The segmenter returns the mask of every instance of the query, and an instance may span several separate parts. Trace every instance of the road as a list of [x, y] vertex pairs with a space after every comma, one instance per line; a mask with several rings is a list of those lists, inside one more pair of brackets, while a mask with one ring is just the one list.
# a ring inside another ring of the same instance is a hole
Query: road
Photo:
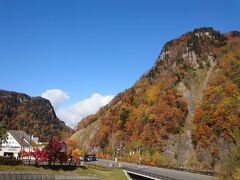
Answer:
[[[127, 169], [132, 170], [136, 172], [141, 172], [147, 174], [151, 174], [170, 178], [180, 180], [214, 180], [218, 179], [216, 177], [199, 174], [175, 170], [162, 168], [147, 166], [143, 165], [139, 166], [135, 164], [131, 163], [124, 162], [120, 162], [120, 163], [123, 168], [123, 169]], [[89, 163], [92, 163], [103, 166], [109, 167], [112, 165], [117, 165], [114, 161], [108, 160], [98, 159], [97, 161], [91, 162]]]

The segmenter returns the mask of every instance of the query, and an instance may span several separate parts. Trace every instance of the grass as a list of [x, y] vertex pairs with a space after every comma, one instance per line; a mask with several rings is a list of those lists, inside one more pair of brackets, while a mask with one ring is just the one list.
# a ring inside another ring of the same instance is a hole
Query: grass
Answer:
[[29, 166], [25, 166], [21, 165], [17, 166], [12, 166], [0, 165], [0, 171], [16, 171], [36, 173], [53, 174], [63, 175], [80, 176], [95, 176], [101, 178], [99, 179], [108, 180], [127, 180], [127, 179], [123, 171], [121, 170], [116, 170], [106, 171], [96, 170], [91, 168], [81, 167], [76, 167], [72, 166], [72, 167], [66, 169], [56, 168], [39, 167]]

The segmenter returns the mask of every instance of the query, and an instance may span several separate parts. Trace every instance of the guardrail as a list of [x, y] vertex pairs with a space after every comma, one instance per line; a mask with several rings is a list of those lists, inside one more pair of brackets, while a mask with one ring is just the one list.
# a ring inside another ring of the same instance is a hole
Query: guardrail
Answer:
[[[181, 171], [188, 172], [192, 173], [205, 175], [212, 176], [216, 176], [216, 172], [212, 170], [201, 170], [186, 168], [181, 167], [167, 166], [154, 166], [147, 164], [141, 164], [144, 165], [152, 167], [163, 168], [168, 169]], [[134, 164], [133, 162], [129, 162], [129, 163], [133, 163]], [[120, 161], [119, 161], [120, 163], [122, 162]], [[104, 158], [103, 160], [105, 160]], [[108, 160], [107, 158], [106, 160]], [[125, 162], [127, 162], [126, 160]], [[123, 161], [122, 163], [124, 163]]]
[[93, 163], [84, 163], [84, 165], [85, 167], [94, 169], [99, 170], [106, 171], [110, 171], [115, 170], [120, 168], [114, 167], [109, 167], [100, 165]]
[[136, 173], [140, 175], [144, 175], [149, 177], [156, 178], [163, 180], [180, 180], [180, 179], [169, 177], [162, 175], [151, 173], [139, 170], [134, 169], [127, 167], [123, 167], [123, 169], [127, 171], [127, 172], [131, 174], [132, 172], [132, 174]]
[[175, 170], [187, 172], [198, 174], [213, 176], [217, 175], [216, 174], [216, 172], [209, 170], [202, 170], [190, 169], [186, 168], [174, 167], [163, 166], [159, 168], [163, 168]]

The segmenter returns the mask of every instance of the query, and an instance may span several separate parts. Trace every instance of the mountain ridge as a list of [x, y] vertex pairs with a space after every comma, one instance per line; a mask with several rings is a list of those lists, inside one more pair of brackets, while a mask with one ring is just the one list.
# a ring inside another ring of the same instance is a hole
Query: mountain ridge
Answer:
[[2, 125], [9, 129], [19, 129], [24, 130], [36, 136], [45, 141], [53, 137], [59, 138], [60, 136], [64, 136], [65, 132], [67, 134], [72, 132], [71, 128], [67, 127], [64, 122], [58, 119], [54, 110], [49, 100], [46, 99], [39, 96], [33, 97], [26, 94], [17, 92], [0, 89], [0, 117]]
[[[126, 155], [133, 151], [137, 152], [141, 146], [144, 156], [152, 156], [156, 155], [161, 157], [156, 165], [175, 165], [186, 167], [188, 166], [209, 169], [218, 167], [229, 154], [222, 152], [227, 150], [213, 141], [209, 144], [209, 150], [202, 146], [203, 142], [207, 141], [206, 137], [218, 139], [220, 137], [218, 132], [220, 127], [220, 135], [226, 133], [226, 130], [219, 125], [219, 127], [212, 126], [202, 117], [201, 121], [196, 121], [197, 110], [199, 106], [206, 106], [202, 100], [206, 99], [210, 84], [215, 77], [222, 76], [239, 92], [239, 89], [231, 79], [224, 71], [222, 64], [229, 61], [225, 56], [229, 54], [235, 54], [233, 57], [237, 59], [240, 47], [240, 33], [235, 31], [223, 34], [211, 28], [200, 28], [184, 34], [177, 38], [166, 43], [152, 68], [141, 76], [139, 80], [131, 87], [115, 96], [113, 100], [94, 115], [87, 117], [78, 124], [79, 131], [71, 137], [77, 140], [84, 135], [80, 133], [86, 128], [91, 131], [91, 125], [94, 124], [93, 131], [88, 133], [92, 135], [86, 136], [84, 144], [90, 149], [94, 147], [104, 154], [115, 154], [117, 149], [122, 148], [122, 153]], [[232, 123], [237, 124], [238, 115], [230, 109], [233, 120], [226, 119], [227, 124], [232, 127]], [[237, 107], [237, 101], [235, 97], [231, 97], [231, 102]], [[225, 139], [220, 143], [226, 142], [231, 147], [231, 143]], [[202, 131], [209, 135], [205, 136], [198, 134]], [[223, 96], [228, 96], [225, 92], [226, 90], [223, 86]], [[215, 102], [211, 102], [213, 107], [219, 107]], [[208, 118], [217, 123], [220, 116], [216, 119]], [[238, 68], [238, 60], [230, 63], [235, 63]], [[210, 129], [213, 134], [209, 136]], [[215, 156], [217, 151], [220, 156]], [[100, 124], [96, 128], [96, 123]], [[228, 68], [234, 68], [229, 65]]]

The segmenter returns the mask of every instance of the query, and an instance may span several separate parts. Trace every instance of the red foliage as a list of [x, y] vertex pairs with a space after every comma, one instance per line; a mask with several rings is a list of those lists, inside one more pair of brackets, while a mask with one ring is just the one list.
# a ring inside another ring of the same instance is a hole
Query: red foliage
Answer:
[[33, 156], [35, 157], [36, 161], [39, 160], [43, 161], [47, 160], [48, 156], [47, 150], [46, 152], [44, 149], [40, 150], [39, 148], [35, 148], [33, 152], [32, 153]]
[[194, 133], [196, 133], [195, 136], [196, 139], [200, 145], [200, 146], [205, 147], [207, 147], [210, 142], [211, 130], [209, 127], [203, 124], [198, 124], [196, 128], [198, 130]]
[[59, 141], [55, 139], [51, 139], [47, 145], [43, 148], [44, 153], [48, 154], [47, 155], [47, 159], [49, 160], [49, 164], [51, 164], [53, 158], [54, 162], [56, 159], [60, 160], [61, 159], [65, 159], [61, 157], [65, 156], [63, 157], [65, 157], [66, 153], [65, 155], [66, 152], [62, 152], [63, 145], [64, 144]]

